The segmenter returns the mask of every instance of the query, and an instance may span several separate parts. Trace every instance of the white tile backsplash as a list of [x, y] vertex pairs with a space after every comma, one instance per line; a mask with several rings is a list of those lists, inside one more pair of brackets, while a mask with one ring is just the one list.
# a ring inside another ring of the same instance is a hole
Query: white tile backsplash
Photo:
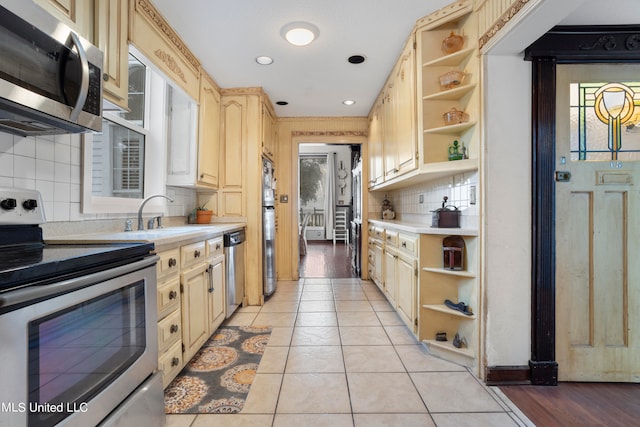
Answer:
[[[370, 193], [369, 200], [369, 211], [373, 218], [381, 218], [380, 210], [385, 194], [391, 202], [396, 214], [396, 220], [411, 217], [412, 222], [419, 218], [428, 224], [431, 220], [431, 211], [441, 208], [444, 196], [448, 196], [447, 205], [455, 206], [463, 211], [462, 216], [477, 217], [478, 213], [477, 205], [470, 205], [469, 193], [471, 185], [478, 187], [478, 172], [471, 172], [456, 175], [392, 191]], [[419, 202], [421, 194], [423, 198], [423, 203]], [[479, 195], [475, 198], [479, 200]]]
[[[96, 220], [131, 218], [134, 213], [124, 214], [82, 214], [82, 161], [81, 136], [76, 134], [29, 137], [26, 138], [0, 132], [0, 186], [36, 189], [42, 194], [47, 222], [54, 222]], [[196, 206], [197, 200], [196, 190], [187, 188], [168, 187], [166, 191], [173, 191], [175, 203], [167, 205], [166, 216], [186, 216]]]

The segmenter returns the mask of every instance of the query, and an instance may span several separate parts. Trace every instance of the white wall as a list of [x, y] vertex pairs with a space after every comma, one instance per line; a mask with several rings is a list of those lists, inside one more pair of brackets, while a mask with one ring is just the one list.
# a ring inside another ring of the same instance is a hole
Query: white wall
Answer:
[[483, 203], [484, 265], [484, 302], [486, 341], [485, 352], [487, 365], [527, 365], [530, 358], [531, 318], [531, 160], [531, 63], [524, 61], [520, 55], [504, 56], [484, 56], [484, 82], [483, 91], [485, 134], [483, 176], [485, 190]]

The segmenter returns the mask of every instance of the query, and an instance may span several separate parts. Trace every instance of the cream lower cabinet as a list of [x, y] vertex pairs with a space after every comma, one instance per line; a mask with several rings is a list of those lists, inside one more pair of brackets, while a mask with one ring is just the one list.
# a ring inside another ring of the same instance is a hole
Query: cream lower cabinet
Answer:
[[416, 235], [406, 235], [400, 232], [399, 237], [399, 248], [395, 266], [397, 285], [397, 304], [396, 311], [400, 317], [413, 333], [417, 335], [417, 301], [418, 267], [417, 269], [418, 245], [419, 237]]
[[181, 274], [182, 306], [182, 316], [183, 330], [182, 337], [184, 349], [183, 357], [186, 361], [190, 360], [205, 342], [209, 336], [208, 317], [208, 304], [209, 282], [208, 271], [209, 265], [206, 263], [201, 263]]
[[159, 368], [163, 373], [163, 387], [168, 385], [215, 331], [225, 319], [224, 274], [225, 261], [222, 235], [210, 239], [182, 245], [178, 242], [176, 247], [158, 253], [160, 260], [157, 265], [158, 299], [158, 318]]
[[180, 254], [179, 249], [175, 248], [159, 253], [160, 260], [157, 264], [157, 297], [158, 327], [159, 368], [163, 373], [163, 386], [167, 386], [183, 367], [182, 348], [182, 330], [181, 307], [180, 278], [179, 274], [180, 268], [179, 258]]
[[225, 261], [223, 249], [223, 237], [207, 240], [206, 249], [209, 265], [208, 269], [209, 281], [208, 296], [207, 300], [208, 308], [208, 327], [209, 335], [213, 334], [215, 331], [225, 319]]

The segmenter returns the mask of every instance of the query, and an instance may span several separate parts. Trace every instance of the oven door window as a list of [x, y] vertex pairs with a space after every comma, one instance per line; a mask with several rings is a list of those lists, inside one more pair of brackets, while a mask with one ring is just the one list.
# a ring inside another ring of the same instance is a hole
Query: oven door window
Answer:
[[53, 426], [74, 412], [86, 410], [86, 403], [111, 383], [139, 358], [145, 349], [145, 307], [144, 280], [73, 306], [29, 323], [29, 426]]

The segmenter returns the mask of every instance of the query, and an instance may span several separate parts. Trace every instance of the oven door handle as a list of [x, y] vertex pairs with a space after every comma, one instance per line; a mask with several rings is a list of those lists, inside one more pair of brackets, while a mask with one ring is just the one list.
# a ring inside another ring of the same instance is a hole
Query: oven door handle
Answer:
[[39, 300], [80, 289], [95, 284], [145, 268], [156, 264], [159, 259], [157, 255], [138, 261], [106, 270], [44, 286], [29, 286], [5, 293], [0, 296], [0, 307], [6, 307], [27, 302]]

